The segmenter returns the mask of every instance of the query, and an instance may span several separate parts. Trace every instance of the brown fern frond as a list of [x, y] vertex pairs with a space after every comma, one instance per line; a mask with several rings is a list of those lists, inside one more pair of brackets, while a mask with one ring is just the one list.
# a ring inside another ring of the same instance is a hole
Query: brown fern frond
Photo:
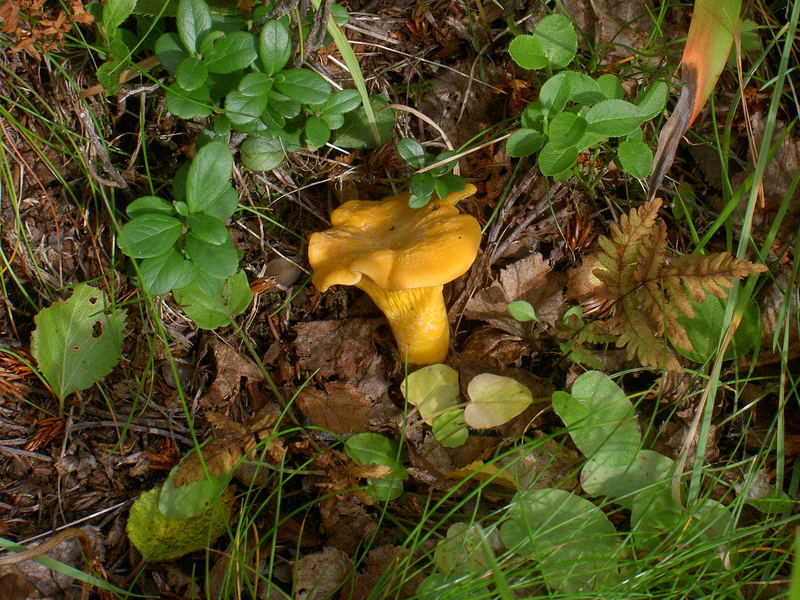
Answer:
[[695, 316], [689, 297], [701, 303], [708, 292], [720, 298], [725, 298], [733, 281], [768, 270], [765, 266], [734, 257], [726, 252], [707, 255], [686, 255], [675, 258], [663, 269], [662, 276], [669, 300], [682, 314], [689, 318]]
[[635, 299], [630, 297], [619, 301], [617, 313], [608, 322], [620, 333], [615, 345], [619, 347], [625, 347], [629, 361], [637, 357], [643, 366], [654, 368], [666, 368], [670, 370], [680, 370], [680, 366], [674, 354], [669, 348], [665, 339], [656, 335], [652, 323], [646, 314], [642, 312]]

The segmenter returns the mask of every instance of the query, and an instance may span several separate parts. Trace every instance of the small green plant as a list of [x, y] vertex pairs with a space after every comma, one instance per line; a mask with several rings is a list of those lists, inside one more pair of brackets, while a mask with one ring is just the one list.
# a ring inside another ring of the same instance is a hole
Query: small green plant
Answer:
[[403, 481], [408, 478], [408, 472], [402, 464], [402, 454], [396, 442], [385, 436], [375, 433], [359, 433], [348, 438], [344, 445], [346, 454], [360, 466], [379, 465], [387, 467], [388, 473], [380, 477], [368, 478], [367, 494], [380, 501], [392, 501], [403, 494]]
[[468, 427], [476, 429], [486, 429], [502, 425], [522, 413], [534, 400], [529, 388], [512, 378], [486, 373], [480, 374], [470, 380], [467, 389], [469, 401], [464, 408], [460, 406], [461, 395], [458, 372], [445, 364], [434, 364], [410, 373], [403, 382], [401, 389], [408, 403], [417, 408], [423, 421], [431, 426], [434, 437], [445, 447], [459, 447], [467, 441], [469, 433]]
[[[439, 199], [444, 200], [450, 193], [462, 191], [466, 185], [466, 180], [451, 173], [457, 162], [453, 161], [422, 173], [417, 173], [411, 176], [409, 183], [411, 193], [407, 203], [413, 208], [420, 208], [426, 206], [433, 197], [434, 192]], [[456, 154], [452, 151], [446, 151], [435, 155], [425, 151], [421, 144], [412, 138], [403, 138], [397, 142], [396, 147], [399, 154], [412, 169], [421, 169], [445, 160]]]
[[521, 128], [513, 132], [507, 142], [507, 153], [513, 157], [525, 157], [538, 152], [537, 160], [541, 174], [564, 180], [576, 172], [579, 153], [612, 138], [620, 139], [615, 155], [622, 170], [637, 178], [646, 178], [652, 167], [653, 153], [643, 139], [642, 125], [663, 112], [669, 87], [662, 81], [655, 82], [640, 95], [635, 104], [623, 99], [624, 93], [618, 78], [612, 74], [604, 74], [595, 79], [582, 72], [566, 69], [577, 55], [577, 36], [570, 20], [558, 13], [543, 18], [530, 35], [519, 35], [510, 44], [509, 51], [513, 60], [524, 69], [545, 70], [548, 77], [541, 87], [538, 99], [528, 105], [521, 114]]
[[[559, 391], [552, 395], [553, 408], [565, 424], [574, 443], [587, 459], [580, 473], [581, 486], [586, 496], [606, 499], [605, 504], [615, 504], [630, 513], [630, 531], [618, 531], [601, 508], [588, 498], [564, 489], [537, 486], [535, 481], [527, 488], [518, 491], [496, 522], [482, 526], [471, 522], [452, 525], [434, 552], [433, 561], [436, 571], [425, 580], [418, 592], [426, 597], [436, 597], [436, 593], [457, 579], [473, 575], [484, 578], [486, 570], [495, 573], [502, 550], [514, 563], [533, 560], [541, 570], [544, 580], [549, 587], [562, 593], [573, 594], [606, 590], [618, 584], [623, 576], [624, 558], [631, 556], [643, 557], [650, 552], [664, 553], [676, 548], [704, 547], [732, 533], [736, 525], [733, 511], [716, 500], [705, 498], [686, 509], [677, 504], [672, 495], [673, 460], [654, 451], [644, 450], [634, 407], [622, 389], [602, 372], [590, 371], [577, 378], [570, 393]], [[464, 554], [455, 563], [447, 558], [457, 545]], [[787, 507], [785, 497], [779, 506]], [[726, 568], [718, 561], [720, 571]]]
[[211, 329], [229, 324], [232, 318], [244, 310], [252, 298], [246, 276], [238, 270], [239, 256], [225, 223], [238, 207], [238, 197], [230, 181], [234, 158], [226, 145], [214, 141], [200, 149], [194, 159], [180, 170], [173, 183], [174, 202], [170, 202], [158, 196], [145, 196], [133, 201], [125, 210], [131, 219], [121, 230], [118, 243], [123, 252], [131, 258], [139, 259], [139, 285], [153, 295], [163, 295], [172, 291], [176, 300], [187, 314], [202, 328]]
[[89, 388], [108, 374], [120, 359], [125, 321], [125, 310], [110, 308], [103, 292], [86, 284], [80, 284], [74, 288], [73, 294], [68, 300], [56, 303], [42, 310], [35, 318], [36, 328], [31, 337], [31, 351], [45, 380], [59, 400], [59, 414], [63, 414], [63, 404], [66, 397], [73, 392]]
[[[249, 22], [238, 16], [214, 17], [204, 0], [180, 0], [177, 9], [178, 33], [165, 33], [157, 40], [155, 48], [159, 60], [177, 79], [166, 91], [166, 107], [173, 114], [185, 119], [209, 116], [216, 112], [206, 137], [228, 139], [231, 129], [248, 135], [241, 147], [241, 161], [249, 168], [260, 171], [273, 169], [283, 161], [286, 153], [297, 151], [303, 146], [313, 150], [330, 142], [333, 131], [343, 128], [347, 123], [345, 116], [361, 106], [361, 97], [357, 91], [347, 89], [334, 92], [329, 82], [310, 68], [289, 68], [293, 52], [292, 33], [288, 16], [280, 19], [265, 19], [266, 7], [258, 7]], [[335, 10], [332, 14], [346, 20], [346, 10]], [[336, 140], [341, 146], [347, 140]]]

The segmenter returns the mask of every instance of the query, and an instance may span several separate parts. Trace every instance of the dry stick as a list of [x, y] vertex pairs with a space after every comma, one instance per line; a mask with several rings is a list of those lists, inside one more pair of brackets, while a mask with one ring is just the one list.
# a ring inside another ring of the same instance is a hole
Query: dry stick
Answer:
[[79, 528], [74, 527], [62, 531], [45, 541], [35, 548], [29, 549], [10, 555], [0, 557], [0, 567], [15, 565], [38, 557], [51, 551], [63, 542], [78, 538], [82, 546], [87, 561], [91, 561], [92, 553], [91, 541], [86, 532]]

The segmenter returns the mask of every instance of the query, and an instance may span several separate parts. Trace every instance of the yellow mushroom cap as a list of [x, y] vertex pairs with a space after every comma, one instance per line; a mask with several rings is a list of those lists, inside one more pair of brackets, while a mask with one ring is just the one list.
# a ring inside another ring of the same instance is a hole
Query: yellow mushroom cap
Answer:
[[468, 183], [463, 191], [451, 194], [443, 201], [433, 201], [421, 209], [410, 208], [407, 203], [408, 193], [376, 201], [348, 201], [331, 213], [332, 229], [310, 235], [308, 252], [309, 260], [314, 272], [312, 279], [315, 286], [323, 292], [332, 285], [356, 285], [365, 275], [383, 290], [399, 290], [441, 285], [455, 279], [467, 271], [477, 255], [480, 243], [480, 226], [473, 216], [458, 213], [455, 203], [474, 194], [476, 187]]

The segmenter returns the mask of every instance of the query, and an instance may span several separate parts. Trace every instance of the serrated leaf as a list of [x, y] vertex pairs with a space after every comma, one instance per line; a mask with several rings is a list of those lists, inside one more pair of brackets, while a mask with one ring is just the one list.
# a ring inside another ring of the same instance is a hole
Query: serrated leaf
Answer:
[[472, 379], [468, 384], [467, 393], [471, 402], [466, 406], [464, 415], [466, 423], [472, 428], [481, 429], [496, 427], [509, 421], [523, 412], [533, 401], [532, 394], [529, 388], [512, 378], [487, 373], [483, 373]]
[[177, 23], [179, 36], [185, 47], [192, 53], [196, 52], [198, 48], [198, 42], [211, 28], [212, 23], [210, 11], [208, 6], [204, 0], [179, 0], [177, 8]]
[[540, 565], [546, 582], [550, 586], [567, 594], [575, 594], [601, 590], [618, 579], [618, 569], [617, 558], [619, 545], [614, 527], [600, 509], [584, 498], [560, 489], [536, 489], [518, 492], [514, 497], [507, 514], [507, 518], [500, 528], [500, 535], [506, 548], [520, 556], [533, 556]]
[[253, 295], [250, 289], [246, 276], [242, 270], [222, 282], [222, 288], [219, 294], [210, 295], [206, 294], [200, 282], [196, 281], [187, 287], [173, 292], [173, 296], [187, 315], [194, 320], [198, 327], [205, 329], [213, 329], [230, 324], [233, 317], [244, 311], [252, 299]]
[[186, 200], [191, 212], [208, 212], [207, 208], [230, 187], [230, 180], [233, 167], [233, 157], [228, 147], [218, 142], [212, 142], [202, 147], [192, 161], [187, 174], [186, 185]]
[[578, 377], [573, 384], [571, 394], [561, 391], [555, 392], [552, 398], [553, 408], [568, 428], [571, 437], [578, 448], [588, 459], [602, 453], [602, 458], [609, 466], [623, 466], [631, 464], [641, 449], [641, 441], [634, 407], [621, 388], [606, 375], [598, 371], [589, 371]]
[[229, 486], [221, 496], [218, 505], [211, 506], [203, 513], [187, 519], [166, 519], [157, 508], [161, 488], [155, 488], [140, 495], [131, 507], [126, 528], [130, 540], [146, 561], [157, 561], [170, 560], [211, 545], [223, 533], [232, 515], [235, 499], [233, 486]]
[[141, 261], [139, 268], [144, 285], [151, 294], [157, 296], [166, 294], [175, 289], [185, 287], [191, 283], [196, 273], [196, 267], [192, 262], [188, 261], [175, 249], [171, 248], [168, 252], [157, 257], [147, 258]]
[[57, 302], [41, 311], [34, 319], [36, 326], [31, 338], [31, 352], [50, 388], [61, 402], [70, 394], [79, 390], [87, 389], [107, 375], [118, 362], [121, 354], [122, 334], [125, 324], [125, 311], [121, 309], [109, 309], [104, 292], [85, 284], [76, 286], [69, 300]]
[[165, 214], [147, 213], [139, 216], [129, 222], [121, 229], [118, 244], [125, 254], [134, 258], [146, 258], [158, 256], [167, 252], [181, 236], [183, 226], [180, 220]]
[[325, 102], [331, 94], [331, 85], [317, 73], [308, 69], [297, 68], [281, 72], [281, 78], [276, 79], [275, 87], [286, 96], [302, 104], [320, 104]]
[[275, 20], [269, 20], [264, 24], [259, 37], [259, 54], [264, 70], [267, 75], [272, 75], [282, 70], [291, 57], [292, 50], [291, 37], [291, 33], [287, 25], [281, 21]]
[[417, 408], [421, 417], [427, 424], [432, 425], [436, 418], [459, 402], [460, 396], [459, 376], [457, 371], [444, 364], [433, 364], [414, 371], [405, 378], [401, 386], [401, 390], [408, 403]]

